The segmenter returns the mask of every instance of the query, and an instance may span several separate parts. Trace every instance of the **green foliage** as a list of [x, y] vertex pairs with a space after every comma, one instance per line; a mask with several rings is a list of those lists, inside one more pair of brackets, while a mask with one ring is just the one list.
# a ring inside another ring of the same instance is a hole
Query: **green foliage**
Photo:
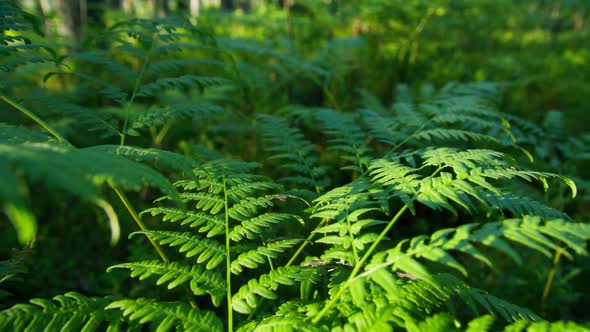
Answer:
[[[517, 110], [525, 99], [552, 98], [554, 83], [530, 87], [543, 76], [566, 79], [568, 62], [583, 63], [585, 48], [569, 49], [558, 29], [582, 31], [586, 7], [552, 2], [522, 4], [476, 1], [468, 6], [453, 1], [356, 1], [285, 1], [283, 8], [261, 1], [237, 15], [207, 9], [197, 20], [184, 17], [128, 18], [90, 35], [73, 49], [54, 41], [50, 27], [8, 1], [0, 2], [0, 68], [4, 73], [0, 88], [0, 207], [6, 218], [0, 260], [0, 330], [120, 331], [463, 331], [585, 331], [586, 290], [588, 225], [587, 134], [573, 134], [566, 112], [547, 110], [535, 118]], [[515, 78], [504, 62], [523, 58], [515, 50], [528, 54], [538, 33], [548, 38], [562, 55], [544, 75], [528, 58]], [[56, 262], [73, 278], [63, 285], [77, 285], [52, 298], [47, 289], [38, 294], [27, 287], [57, 276], [49, 262]], [[498, 13], [503, 5], [521, 15], [548, 11], [547, 22], [526, 33], [518, 30], [531, 23], [511, 13], [505, 23]], [[66, 242], [88, 241], [88, 249], [108, 245], [107, 230], [111, 230], [111, 251], [62, 251]], [[89, 260], [108, 282], [106, 286], [82, 273], [74, 258]], [[502, 46], [507, 58], [492, 53], [487, 63], [485, 50]], [[478, 29], [489, 25], [494, 32], [482, 37]], [[559, 17], [561, 11], [573, 17], [571, 22]], [[25, 247], [11, 255], [9, 246]], [[180, 1], [171, 10], [182, 11]], [[121, 233], [129, 240], [117, 242]]]

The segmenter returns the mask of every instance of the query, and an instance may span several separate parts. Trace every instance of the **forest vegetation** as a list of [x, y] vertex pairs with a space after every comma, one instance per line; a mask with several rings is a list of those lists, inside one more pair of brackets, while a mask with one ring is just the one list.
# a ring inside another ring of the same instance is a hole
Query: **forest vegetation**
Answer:
[[0, 331], [590, 331], [590, 259], [588, 255], [590, 223], [590, 2], [581, 0], [91, 0], [0, 0]]

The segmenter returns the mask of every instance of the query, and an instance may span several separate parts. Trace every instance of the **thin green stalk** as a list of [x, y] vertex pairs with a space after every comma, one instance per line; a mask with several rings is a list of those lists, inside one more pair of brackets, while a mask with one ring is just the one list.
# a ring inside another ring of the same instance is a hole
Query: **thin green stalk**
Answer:
[[[375, 242], [371, 245], [360, 261], [354, 267], [351, 273], [345, 282], [339, 289], [335, 296], [332, 297], [327, 304], [312, 320], [314, 324], [318, 323], [322, 317], [326, 315], [336, 304], [336, 303], [344, 293], [353, 280], [384, 238], [394, 225], [408, 208], [411, 203], [419, 196], [417, 192], [410, 200], [402, 206], [379, 235]], [[433, 177], [439, 173], [444, 167], [440, 166], [433, 173], [430, 177]]]
[[561, 255], [561, 250], [557, 250], [554, 256], [553, 263], [553, 265], [549, 273], [543, 292], [541, 302], [542, 300], [542, 307], [545, 307], [548, 297], [551, 288], [553, 283], [557, 267], [559, 263]]
[[225, 239], [226, 261], [226, 289], [227, 299], [228, 331], [231, 332], [233, 331], [233, 307], [232, 303], [231, 282], [231, 262], [230, 251], [229, 218], [229, 208], [227, 190], [225, 178], [223, 180], [224, 199], [225, 219]]
[[[131, 204], [123, 192], [113, 184], [109, 182], [109, 184], [114, 191], [115, 191], [126, 208], [136, 223], [143, 232], [148, 230]], [[161, 258], [166, 263], [170, 261], [165, 254], [161, 248], [151, 237], [147, 236], [148, 239], [154, 248]]]
[[[12, 100], [6, 96], [0, 94], [0, 99], [4, 100], [16, 109], [30, 118], [40, 125], [58, 140], [75, 148], [77, 148], [45, 122], [23, 106]], [[142, 231], [148, 230], [147, 229], [131, 204], [122, 191], [113, 184], [109, 183], [112, 189], [115, 191], [134, 220], [138, 225]], [[169, 261], [159, 245], [148, 236], [147, 237], [164, 262], [168, 262]]]
[[354, 243], [354, 235], [352, 229], [352, 225], [349, 219], [349, 218], [348, 209], [346, 219], [348, 225], [348, 229], [349, 237], [351, 242], [352, 252], [353, 250], [354, 260], [355, 266], [359, 264], [359, 257], [357, 249]]
[[290, 259], [285, 266], [287, 267], [293, 264], [293, 263], [296, 259], [298, 257], [308, 244], [310, 244], [312, 239], [315, 235], [315, 230], [319, 229], [319, 228], [324, 226], [327, 221], [327, 219], [323, 219], [314, 229], [310, 234], [300, 246]]
[[339, 291], [335, 295], [319, 313], [312, 319], [312, 323], [317, 324], [321, 319], [324, 316], [335, 306], [337, 302], [344, 293], [350, 284], [352, 279], [356, 276], [361, 269], [380, 243], [384, 238], [397, 221], [409, 207], [410, 201], [403, 206], [396, 214], [380, 234], [376, 240], [367, 251], [360, 261], [354, 267], [351, 273], [348, 278], [344, 284], [340, 286]]
[[124, 145], [125, 143], [126, 134], [129, 123], [130, 113], [131, 107], [135, 99], [145, 72], [148, 64], [151, 51], [151, 49], [146, 55], [143, 62], [142, 67], [135, 82], [134, 88], [131, 96], [125, 107], [125, 118], [124, 122], [121, 136], [120, 145]]
[[48, 124], [26, 108], [4, 95], [0, 95], [0, 99], [4, 100], [5, 102], [9, 104], [16, 109], [30, 118], [34, 121], [41, 126], [52, 135], [61, 142], [68, 143], [66, 144], [73, 145], [63, 137], [52, 128]]

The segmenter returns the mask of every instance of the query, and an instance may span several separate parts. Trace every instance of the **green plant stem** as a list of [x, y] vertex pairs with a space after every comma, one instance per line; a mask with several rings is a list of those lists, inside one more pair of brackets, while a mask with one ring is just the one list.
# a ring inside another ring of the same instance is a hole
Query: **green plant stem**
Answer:
[[145, 72], [149, 61], [151, 50], [150, 48], [150, 52], [148, 52], [144, 58], [143, 64], [141, 69], [135, 82], [134, 88], [131, 96], [125, 108], [125, 118], [124, 122], [121, 136], [120, 145], [124, 145], [129, 122], [131, 107], [135, 99]]
[[340, 287], [338, 291], [329, 301], [319, 313], [312, 319], [312, 323], [317, 324], [321, 319], [324, 316], [332, 309], [351, 283], [352, 279], [356, 276], [361, 269], [380, 243], [391, 229], [397, 221], [409, 207], [408, 203], [410, 203], [414, 200], [416, 195], [412, 200], [404, 205], [395, 215], [384, 229], [379, 235], [375, 242], [371, 246], [363, 256], [359, 262], [354, 267], [351, 273], [346, 281]]
[[553, 283], [557, 267], [559, 263], [561, 256], [561, 250], [557, 250], [554, 256], [553, 263], [553, 265], [548, 275], [548, 276], [543, 292], [541, 301], [542, 305], [542, 307], [545, 307], [551, 287]]
[[[3, 95], [0, 95], [0, 99], [4, 100], [16, 109], [30, 118], [40, 125], [52, 135], [61, 142], [65, 143], [75, 148], [77, 148], [45, 122], [23, 106], [15, 102], [9, 98]], [[115, 185], [109, 182], [110, 187], [114, 190], [130, 214], [142, 231], [146, 231], [147, 229], [136, 212], [132, 205], [121, 190]], [[169, 262], [169, 260], [162, 250], [160, 246], [148, 236], [148, 239], [156, 251], [160, 256], [164, 262]]]
[[[109, 182], [109, 184], [114, 191], [115, 191], [126, 208], [136, 223], [143, 232], [148, 230], [144, 223], [141, 220], [139, 216], [123, 192], [113, 184]], [[166, 263], [170, 261], [161, 248], [154, 240], [147, 236], [148, 239], [154, 248], [161, 258]]]
[[[384, 238], [394, 225], [408, 208], [411, 203], [419, 197], [417, 192], [412, 198], [401, 207], [388, 224], [369, 248], [362, 258], [354, 267], [351, 273], [345, 282], [340, 287], [337, 293], [329, 300], [327, 304], [312, 320], [314, 324], [318, 323], [322, 317], [326, 315], [344, 293], [353, 280]], [[436, 176], [445, 166], [439, 166], [430, 177]]]
[[319, 228], [324, 226], [327, 221], [327, 219], [323, 219], [314, 229], [310, 234], [299, 247], [297, 250], [290, 259], [285, 266], [287, 267], [293, 264], [293, 263], [296, 259], [298, 257], [308, 244], [310, 244], [312, 239], [315, 235], [315, 230], [319, 229]]
[[230, 251], [229, 218], [229, 208], [227, 190], [226, 182], [224, 177], [223, 182], [224, 198], [225, 220], [225, 239], [226, 261], [226, 285], [227, 304], [228, 326], [228, 331], [231, 332], [233, 331], [233, 307], [232, 303], [231, 282], [231, 262]]
[[52, 135], [61, 142], [66, 143], [70, 145], [73, 145], [58, 133], [52, 128], [48, 124], [26, 108], [4, 95], [0, 95], [0, 99], [4, 100], [7, 103], [19, 111], [27, 116], [41, 126]]

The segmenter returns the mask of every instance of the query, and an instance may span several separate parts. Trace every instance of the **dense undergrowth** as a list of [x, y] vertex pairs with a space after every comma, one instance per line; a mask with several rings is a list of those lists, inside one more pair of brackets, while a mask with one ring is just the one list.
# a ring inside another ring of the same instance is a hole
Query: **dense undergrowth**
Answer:
[[[4, 214], [0, 270], [0, 330], [44, 330], [331, 331], [498, 331], [587, 331], [587, 241], [589, 237], [586, 174], [577, 170], [588, 157], [589, 137], [559, 110], [543, 112], [543, 122], [513, 108], [523, 99], [521, 81], [491, 81], [485, 66], [473, 77], [453, 76], [464, 71], [435, 64], [427, 55], [449, 49], [444, 45], [425, 44], [426, 54], [419, 53], [417, 33], [390, 26], [408, 34], [397, 51], [398, 67], [384, 67], [391, 40], [376, 41], [387, 27], [387, 5], [366, 5], [365, 35], [344, 39], [310, 30], [309, 15], [323, 26], [338, 25], [312, 7], [295, 7], [291, 40], [277, 33], [265, 42], [220, 31], [211, 22], [224, 22], [231, 16], [212, 13], [197, 24], [180, 17], [123, 20], [88, 38], [79, 50], [69, 50], [50, 38], [35, 34], [35, 18], [7, 2], [0, 2], [0, 44], [0, 108], [0, 200]], [[454, 9], [441, 3], [429, 7], [425, 21]], [[412, 78], [430, 60], [431, 76]], [[248, 25], [248, 15], [222, 26]], [[457, 58], [453, 66], [476, 66], [472, 62]]]

